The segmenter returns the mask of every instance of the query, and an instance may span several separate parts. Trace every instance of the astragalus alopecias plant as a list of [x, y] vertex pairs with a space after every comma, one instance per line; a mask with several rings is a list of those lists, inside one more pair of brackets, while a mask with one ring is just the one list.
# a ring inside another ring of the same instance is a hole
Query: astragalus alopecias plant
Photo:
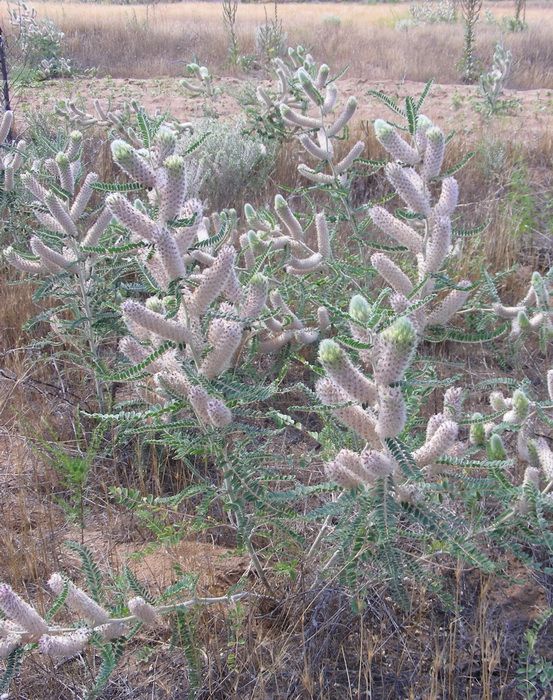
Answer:
[[[114, 410], [89, 413], [89, 418], [116, 423], [119, 443], [137, 436], [181, 460], [187, 483], [180, 492], [156, 496], [131, 488], [112, 488], [109, 494], [154, 532], [158, 544], [173, 543], [184, 535], [224, 525], [249, 556], [252, 571], [263, 592], [275, 596], [274, 570], [300, 570], [307, 586], [338, 575], [357, 595], [376, 580], [388, 582], [399, 600], [408, 607], [410, 580], [438, 587], [440, 564], [456, 558], [491, 573], [501, 569], [500, 548], [530, 564], [528, 550], [551, 551], [548, 516], [552, 509], [553, 457], [543, 433], [552, 424], [553, 380], [546, 401], [528, 381], [498, 378], [479, 384], [470, 398], [460, 375], [441, 377], [428, 349], [430, 342], [465, 340], [478, 343], [500, 337], [506, 328], [487, 331], [479, 320], [489, 318], [476, 282], [458, 278], [454, 267], [467, 232], [460, 229], [456, 167], [443, 171], [447, 136], [420, 111], [430, 84], [418, 101], [408, 98], [404, 109], [377, 93], [402, 124], [376, 119], [375, 136], [391, 158], [389, 163], [361, 159], [365, 144], [343, 145], [357, 105], [353, 97], [338, 107], [338, 92], [327, 65], [318, 68], [304, 51], [280, 63], [281, 93], [258, 93], [270, 115], [277, 113], [304, 150], [306, 163], [298, 167], [307, 185], [287, 198], [277, 194], [273, 208], [245, 205], [242, 217], [233, 209], [212, 213], [197, 194], [202, 173], [194, 154], [200, 143], [190, 143], [190, 129], [162, 116], [148, 117], [142, 109], [131, 110], [132, 125], [115, 113], [73, 114], [111, 129], [113, 159], [126, 182], [109, 185], [81, 172], [79, 136], [72, 134], [67, 149], [24, 176], [42, 231], [30, 240], [33, 257], [7, 249], [6, 258], [25, 272], [42, 275], [73, 292], [100, 382], [129, 382], [135, 393], [131, 399], [116, 394]], [[90, 642], [99, 647], [110, 674], [136, 627], [189, 604], [152, 600], [130, 580], [135, 597], [120, 601], [121, 616], [109, 615], [97, 577], [88, 562], [84, 569], [93, 602], [65, 579], [56, 575], [52, 589], [79, 618], [77, 627], [61, 628], [28, 609], [9, 587], [0, 588], [0, 605], [11, 622], [1, 623], [10, 664], [33, 645], [57, 658], [83, 651]], [[115, 374], [103, 355], [98, 320], [98, 266], [116, 262], [123, 272], [108, 305], [128, 329], [118, 346], [125, 363]], [[549, 280], [534, 276], [531, 294], [512, 310], [497, 302], [492, 311], [517, 321], [519, 328], [550, 328]], [[324, 462], [324, 475], [305, 475], [291, 457], [283, 468], [281, 439], [288, 426], [316, 441]], [[351, 195], [354, 180], [365, 166], [382, 171], [391, 195], [355, 208]], [[108, 194], [104, 203], [89, 207], [94, 190]], [[292, 397], [301, 391], [311, 402], [295, 407]], [[531, 565], [541, 567], [538, 554]]]
[[22, 182], [32, 197], [30, 206], [39, 226], [30, 239], [30, 252], [20, 253], [10, 246], [4, 252], [4, 258], [13, 266], [26, 273], [47, 278], [34, 295], [36, 301], [50, 296], [58, 303], [37, 318], [50, 321], [55, 336], [70, 348], [66, 355], [78, 366], [87, 368], [95, 387], [95, 394], [102, 410], [106, 409], [105, 392], [101, 376], [105, 371], [102, 360], [102, 325], [105, 321], [106, 307], [102, 299], [100, 277], [96, 273], [98, 257], [94, 251], [112, 219], [111, 214], [100, 207], [90, 206], [98, 176], [92, 172], [85, 176], [82, 165], [82, 134], [76, 130], [69, 135], [65, 147], [52, 158], [35, 162], [32, 169], [20, 175]]
[[[397, 245], [398, 263], [389, 253], [377, 252], [370, 257], [373, 267], [386, 284], [380, 296], [371, 302], [361, 295], [353, 296], [346, 316], [353, 340], [324, 340], [319, 347], [319, 359], [326, 375], [315, 384], [319, 399], [350, 432], [349, 444], [325, 463], [326, 476], [345, 490], [328, 512], [341, 517], [333, 528], [331, 514], [324, 523], [340, 543], [322, 568], [338, 563], [349, 581], [360, 575], [359, 561], [375, 564], [391, 581], [398, 595], [407, 601], [404, 572], [425, 576], [421, 562], [429, 553], [414, 546], [414, 541], [434, 543], [432, 559], [447, 553], [468, 560], [490, 572], [499, 567], [490, 554], [499, 544], [521, 554], [524, 540], [549, 541], [543, 513], [552, 510], [550, 452], [546, 441], [536, 435], [537, 425], [549, 425], [549, 403], [527, 396], [528, 389], [518, 388], [510, 400], [492, 392], [492, 406], [505, 414], [498, 425], [493, 422], [501, 413], [484, 418], [478, 411], [466, 419], [461, 406], [467, 392], [453, 385], [444, 392], [442, 412], [428, 415], [424, 400], [435, 388], [455, 380], [437, 381], [427, 362], [416, 359], [422, 342], [433, 339], [435, 329], [445, 329], [467, 302], [474, 286], [466, 280], [452, 282], [447, 273], [448, 263], [457, 252], [452, 236], [452, 220], [458, 197], [457, 181], [450, 175], [441, 176], [446, 141], [442, 131], [421, 114], [413, 118], [411, 143], [402, 137], [394, 125], [379, 119], [375, 123], [376, 137], [394, 159], [384, 170], [402, 203], [393, 213], [378, 205], [369, 210], [373, 223]], [[475, 518], [472, 508], [475, 487], [487, 495], [488, 507]], [[519, 433], [512, 458], [502, 440], [502, 433]], [[356, 348], [363, 370], [352, 360], [346, 347]], [[528, 464], [522, 479], [516, 466], [520, 459]], [[314, 556], [320, 543], [322, 530], [310, 554]]]

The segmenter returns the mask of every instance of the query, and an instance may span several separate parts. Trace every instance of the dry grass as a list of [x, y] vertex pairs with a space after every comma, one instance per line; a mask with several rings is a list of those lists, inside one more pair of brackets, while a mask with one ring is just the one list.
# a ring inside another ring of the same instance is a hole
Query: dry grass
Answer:
[[[226, 48], [228, 44], [224, 31], [220, 3], [192, 3], [130, 6], [65, 3], [40, 3], [36, 5], [40, 16], [52, 18], [66, 32], [66, 52], [81, 69], [97, 69], [99, 74], [115, 77], [181, 76], [187, 62], [198, 60], [218, 73], [228, 72]], [[404, 31], [395, 29], [396, 21], [408, 15], [408, 4], [375, 5], [319, 3], [315, 4], [283, 4], [278, 10], [289, 45], [303, 44], [310, 47], [319, 60], [335, 66], [350, 65], [350, 76], [377, 80], [382, 79], [427, 81], [431, 76], [441, 83], [458, 83], [459, 74], [455, 66], [461, 55], [463, 36], [463, 24], [417, 27]], [[490, 63], [495, 44], [500, 40], [512, 51], [515, 59], [509, 86], [519, 89], [553, 88], [553, 8], [550, 3], [539, 2], [529, 5], [526, 15], [531, 29], [521, 33], [502, 35], [498, 27], [482, 22], [478, 27], [477, 54], [485, 66]], [[265, 21], [265, 8], [272, 17], [273, 5], [248, 4], [239, 6], [237, 26], [241, 54], [253, 54], [255, 28]], [[488, 4], [498, 18], [511, 15], [511, 8], [497, 2]]]

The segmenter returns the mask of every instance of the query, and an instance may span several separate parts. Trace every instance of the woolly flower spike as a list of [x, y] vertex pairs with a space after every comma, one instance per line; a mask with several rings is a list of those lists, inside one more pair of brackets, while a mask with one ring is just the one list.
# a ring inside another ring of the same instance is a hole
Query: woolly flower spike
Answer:
[[161, 125], [154, 138], [154, 146], [155, 166], [160, 167], [169, 156], [173, 155], [176, 145], [176, 134], [173, 130]]
[[22, 639], [20, 635], [10, 635], [0, 640], [0, 658], [7, 658], [11, 653], [14, 649], [21, 645]]
[[48, 632], [48, 626], [45, 620], [29, 605], [24, 601], [6, 584], [0, 584], [0, 608], [7, 618], [16, 623], [28, 633], [38, 640], [39, 637]]
[[75, 265], [75, 261], [67, 259], [64, 255], [58, 253], [44, 244], [37, 236], [32, 236], [30, 242], [30, 246], [34, 254], [40, 257], [41, 261], [45, 265], [51, 270], [59, 272], [62, 270], [66, 270], [69, 272], [76, 272]]
[[523, 482], [522, 486], [525, 487], [531, 485], [538, 489], [540, 484], [540, 473], [538, 469], [534, 467], [527, 467], [525, 471]]
[[[67, 596], [65, 600], [66, 605], [74, 612], [84, 618], [93, 626], [103, 624], [107, 622], [109, 618], [109, 613], [100, 606], [83, 591], [74, 585], [71, 581], [67, 581]], [[55, 572], [48, 581], [49, 588], [57, 595], [61, 595], [65, 585], [65, 581], [61, 574]]]
[[405, 273], [383, 253], [376, 253], [371, 256], [371, 262], [373, 266], [391, 287], [398, 293], [407, 297], [413, 290], [413, 285]]
[[550, 401], [553, 401], [553, 370], [549, 370], [547, 373], [547, 382], [548, 394]]
[[242, 329], [241, 325], [235, 322], [223, 319], [215, 319], [211, 322], [208, 334], [208, 339], [212, 346], [212, 350], [207, 354], [200, 367], [200, 373], [208, 379], [213, 379], [226, 370], [231, 366], [234, 354], [239, 347], [242, 337]]
[[435, 217], [431, 231], [431, 237], [427, 247], [424, 266], [424, 271], [426, 275], [434, 273], [439, 271], [448, 254], [451, 241], [451, 222], [449, 218], [441, 217]]
[[192, 336], [189, 330], [184, 326], [172, 320], [167, 320], [160, 314], [144, 307], [139, 303], [133, 300], [126, 300], [121, 306], [123, 314], [129, 318], [131, 322], [136, 324], [156, 335], [176, 343], [186, 343], [190, 344], [192, 341]]
[[329, 314], [327, 308], [323, 306], [317, 308], [318, 327], [320, 331], [326, 331], [330, 327], [331, 323]]
[[318, 249], [323, 258], [328, 259], [332, 258], [332, 253], [330, 243], [330, 236], [328, 228], [328, 224], [324, 213], [318, 213], [315, 218], [316, 229], [317, 233]]
[[460, 418], [463, 398], [463, 389], [458, 387], [450, 387], [445, 392], [443, 401], [444, 405], [444, 415], [446, 419], [457, 420]]
[[440, 197], [434, 209], [434, 215], [440, 217], [450, 217], [456, 206], [458, 201], [459, 189], [457, 181], [455, 178], [450, 176], [445, 178], [442, 182], [442, 187]]
[[200, 419], [205, 423], [210, 424], [210, 417], [207, 410], [208, 403], [210, 398], [204, 388], [198, 385], [191, 387], [188, 394], [188, 398], [194, 410]]
[[241, 309], [241, 317], [253, 319], [257, 318], [265, 306], [267, 301], [268, 291], [268, 279], [259, 273], [255, 273], [252, 277], [246, 292], [245, 300]]
[[420, 155], [424, 155], [426, 148], [427, 143], [426, 132], [433, 126], [431, 120], [423, 114], [417, 116], [415, 138], [415, 142]]
[[9, 110], [5, 111], [0, 124], [0, 144], [4, 143], [5, 140], [11, 128], [13, 120], [13, 112]]
[[384, 120], [378, 118], [374, 124], [376, 138], [392, 156], [395, 159], [403, 162], [408, 165], [414, 165], [419, 162], [420, 158], [418, 152], [398, 135], [394, 127]]
[[386, 176], [397, 192], [404, 201], [414, 212], [422, 214], [427, 217], [430, 216], [431, 210], [429, 198], [428, 194], [424, 190], [424, 186], [417, 173], [411, 168], [404, 168], [396, 163], [390, 163], [385, 167]]
[[77, 221], [83, 214], [92, 196], [93, 192], [91, 185], [98, 181], [98, 174], [91, 172], [86, 177], [82, 185], [76, 198], [75, 198], [70, 210], [70, 215], [73, 220]]
[[486, 450], [488, 459], [495, 461], [502, 461], [507, 459], [507, 453], [505, 447], [501, 438], [498, 434], [492, 434]]
[[529, 398], [518, 388], [514, 393], [512, 399], [512, 409], [503, 416], [503, 421], [511, 423], [522, 423], [527, 416], [529, 409]]
[[335, 164], [334, 167], [335, 171], [339, 174], [346, 173], [344, 172], [352, 168], [356, 159], [359, 158], [365, 147], [365, 143], [362, 141], [360, 141], [355, 144], [342, 160]]
[[275, 210], [278, 216], [285, 225], [291, 235], [295, 240], [299, 241], [303, 240], [303, 231], [301, 225], [294, 215], [286, 201], [281, 195], [276, 195], [275, 200]]
[[156, 246], [156, 250], [161, 261], [167, 277], [168, 282], [170, 282], [186, 276], [186, 267], [183, 258], [173, 235], [167, 228], [163, 227], [155, 232], [152, 238]]
[[432, 464], [437, 459], [443, 456], [454, 444], [457, 438], [458, 432], [458, 424], [452, 421], [446, 419], [438, 428], [432, 438], [428, 441], [420, 448], [413, 453], [413, 457], [419, 467]]
[[[346, 406], [341, 408], [337, 408], [331, 411], [342, 423], [351, 429], [364, 439], [372, 442], [378, 445], [378, 439], [375, 430], [375, 425], [376, 421], [372, 413], [359, 406]], [[329, 378], [324, 378], [317, 381], [316, 386], [316, 392], [323, 404], [327, 406], [333, 406], [338, 404], [345, 403], [349, 400], [349, 396]]]
[[[470, 291], [465, 291], [461, 289], [455, 289], [450, 291], [447, 295], [431, 312], [427, 318], [427, 326], [445, 325], [464, 304], [470, 295]], [[462, 287], [467, 287], [472, 286], [470, 282], [466, 280], [462, 280], [457, 286]]]
[[302, 88], [306, 95], [313, 101], [316, 106], [321, 106], [323, 101], [322, 97], [316, 88], [310, 76], [304, 68], [300, 68], [296, 74]]
[[211, 304], [222, 291], [225, 287], [236, 257], [236, 253], [235, 249], [229, 246], [223, 246], [220, 250], [215, 261], [212, 266], [203, 272], [201, 282], [191, 298], [188, 308], [189, 315], [199, 317], [204, 316]]
[[[322, 130], [318, 132], [319, 137], [319, 141], [323, 140], [325, 146], [319, 146], [306, 134], [301, 135], [299, 138], [301, 145], [315, 158], [322, 161], [331, 161], [334, 156], [334, 150], [332, 144], [328, 139], [324, 138], [324, 133]], [[320, 138], [321, 134], [323, 135], [323, 139]]]
[[538, 491], [540, 487], [540, 474], [539, 469], [532, 467], [527, 467], [525, 471], [522, 487], [523, 493], [522, 493], [518, 503], [518, 510], [522, 515], [526, 515], [529, 510], [529, 504], [526, 495], [526, 490], [531, 488]]
[[368, 476], [363, 468], [359, 454], [343, 448], [335, 457], [333, 461], [325, 463], [325, 472], [328, 479], [346, 488], [358, 488], [356, 487], [368, 484]]
[[346, 352], [334, 341], [329, 339], [326, 339], [321, 342], [319, 349], [319, 360], [333, 381], [344, 390], [347, 394], [361, 403], [367, 403], [372, 404], [376, 399], [376, 388], [373, 382], [364, 377], [360, 371], [354, 367]]
[[44, 653], [58, 660], [67, 659], [74, 656], [84, 649], [88, 642], [89, 634], [88, 630], [80, 629], [71, 634], [60, 636], [43, 635], [39, 641], [39, 650]]
[[405, 483], [396, 486], [395, 499], [401, 503], [405, 503], [411, 505], [415, 505], [422, 500], [424, 494], [421, 488], [416, 484], [409, 484]]
[[352, 118], [357, 108], [357, 101], [355, 97], [349, 97], [342, 113], [331, 127], [327, 129], [327, 135], [330, 137], [335, 136], [343, 130], [343, 129]]
[[57, 230], [71, 237], [78, 238], [78, 229], [71, 217], [64, 202], [52, 192], [48, 192], [44, 198], [44, 202], [48, 208], [54, 220], [58, 223], [60, 228], [57, 228]]
[[553, 454], [545, 438], [538, 438], [533, 441], [533, 445], [537, 454], [540, 466], [545, 476], [548, 481], [553, 480]]
[[379, 402], [379, 407], [378, 420], [376, 428], [377, 433], [381, 439], [397, 437], [403, 430], [406, 422], [406, 408], [404, 399], [400, 387], [380, 387], [378, 396]]
[[377, 359], [375, 363], [375, 380], [378, 386], [386, 386], [401, 380], [414, 355], [417, 339], [415, 328], [409, 319], [405, 317], [400, 317], [389, 327], [380, 333], [377, 339]]
[[[486, 440], [486, 434], [484, 424], [481, 422], [476, 422], [470, 425], [469, 439], [470, 443], [475, 446], [480, 447], [484, 447]], [[472, 420], [480, 420], [483, 418], [482, 413], [476, 412], [472, 414]]]
[[415, 254], [422, 253], [424, 246], [423, 238], [412, 228], [392, 215], [387, 210], [380, 206], [375, 206], [369, 212], [372, 220], [376, 226], [389, 236], [395, 239], [399, 244], [408, 248]]
[[154, 380], [157, 386], [165, 390], [171, 394], [176, 395], [180, 398], [187, 398], [191, 387], [190, 383], [185, 375], [177, 371], [174, 370], [170, 371], [161, 371], [155, 374]]
[[157, 626], [160, 620], [155, 608], [141, 597], [136, 597], [129, 600], [128, 604], [129, 612], [146, 625], [149, 626]]
[[317, 129], [323, 127], [321, 120], [294, 112], [290, 107], [282, 103], [279, 108], [284, 121], [291, 125], [309, 129]]
[[123, 194], [119, 193], [112, 193], [106, 199], [106, 206], [116, 219], [138, 237], [151, 241], [157, 230], [156, 224], [148, 217], [131, 204]]
[[168, 156], [163, 164], [164, 167], [158, 171], [160, 178], [160, 200], [158, 217], [162, 221], [174, 220], [178, 218], [184, 202], [186, 193], [186, 172], [185, 161], [181, 156], [175, 155]]
[[61, 152], [56, 155], [55, 161], [58, 169], [58, 171], [61, 187], [72, 195], [74, 194], [74, 188], [75, 184], [70, 162], [70, 161], [66, 153]]
[[228, 426], [232, 421], [232, 414], [229, 408], [221, 401], [217, 399], [212, 399], [207, 404], [207, 413], [211, 424], [215, 427], [220, 427], [220, 428]]
[[362, 465], [371, 476], [373, 480], [384, 478], [393, 472], [397, 465], [389, 458], [389, 456], [381, 452], [373, 450], [368, 450], [361, 455]]
[[[23, 258], [18, 254], [15, 251], [11, 245], [3, 251], [4, 259], [10, 264], [20, 270], [32, 274], [48, 272], [50, 268], [49, 268], [44, 261], [34, 261]], [[62, 271], [58, 267], [58, 272]]]
[[111, 143], [112, 156], [115, 163], [134, 180], [147, 187], [155, 187], [156, 183], [155, 173], [146, 159], [138, 153], [138, 151], [123, 140], [117, 139]]
[[426, 131], [427, 142], [422, 169], [422, 174], [425, 180], [429, 180], [439, 175], [443, 162], [445, 151], [445, 140], [443, 132], [437, 127], [432, 127]]

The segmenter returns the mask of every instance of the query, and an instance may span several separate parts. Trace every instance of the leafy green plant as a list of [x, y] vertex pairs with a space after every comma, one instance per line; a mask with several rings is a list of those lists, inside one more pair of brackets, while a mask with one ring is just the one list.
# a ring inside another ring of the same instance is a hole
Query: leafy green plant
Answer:
[[12, 80], [44, 80], [73, 75], [73, 70], [69, 61], [62, 56], [62, 42], [65, 34], [50, 20], [38, 20], [36, 9], [31, 9], [23, 2], [17, 0], [14, 7], [8, 10], [10, 24], [15, 34], [15, 40], [17, 51], [13, 54], [15, 63], [12, 69]]
[[549, 607], [535, 622], [533, 626], [524, 633], [524, 649], [519, 661], [520, 665], [517, 671], [518, 681], [517, 685], [518, 689], [526, 700], [537, 700], [553, 690], [553, 663], [536, 653], [536, 647], [540, 634], [548, 624], [553, 613], [553, 609]]
[[[232, 604], [248, 595], [244, 592], [219, 597], [203, 598], [195, 595], [197, 579], [183, 572], [177, 581], [156, 598], [149, 594], [127, 567], [123, 581], [112, 580], [111, 585], [112, 600], [107, 604], [105, 593], [106, 585], [103, 576], [88, 547], [74, 542], [66, 542], [67, 546], [79, 555], [88, 593], [76, 586], [62, 573], [54, 573], [48, 581], [49, 588], [55, 597], [52, 607], [43, 615], [23, 600], [6, 584], [0, 584], [0, 609], [5, 617], [0, 623], [1, 637], [0, 654], [7, 659], [6, 669], [0, 681], [0, 688], [7, 689], [27, 653], [35, 650], [60, 663], [83, 653], [86, 648], [92, 648], [100, 656], [101, 660], [93, 685], [86, 697], [90, 700], [100, 697], [122, 658], [127, 643], [137, 635], [142, 626], [155, 628], [161, 626], [161, 616], [173, 615], [171, 645], [182, 647], [190, 663], [188, 674], [192, 694], [199, 684], [200, 662], [194, 637], [193, 618], [184, 612], [196, 606], [224, 603]], [[76, 621], [71, 625], [54, 623], [53, 618], [65, 606]], [[190, 598], [182, 602], [182, 596], [191, 594]]]
[[480, 73], [478, 61], [475, 55], [476, 27], [482, 7], [482, 0], [461, 0], [461, 7], [465, 28], [463, 52], [461, 59], [458, 66], [461, 73], [463, 82], [470, 83], [476, 82]]

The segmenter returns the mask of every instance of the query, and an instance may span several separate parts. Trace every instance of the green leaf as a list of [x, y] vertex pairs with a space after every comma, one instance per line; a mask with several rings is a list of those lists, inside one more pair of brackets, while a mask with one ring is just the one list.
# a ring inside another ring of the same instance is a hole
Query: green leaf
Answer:
[[426, 84], [416, 105], [416, 113], [419, 113], [427, 97], [433, 84], [435, 79], [431, 77]]
[[383, 103], [396, 114], [402, 118], [407, 119], [407, 114], [397, 105], [398, 104], [385, 94], [381, 92], [374, 90], [369, 90], [367, 94], [378, 99]]
[[462, 169], [472, 158], [475, 154], [475, 151], [470, 151], [455, 165], [446, 171], [445, 170], [444, 176], [450, 176], [454, 175]]
[[90, 185], [93, 190], [101, 192], [124, 192], [139, 191], [145, 189], [144, 186], [139, 183], [117, 183], [97, 182]]
[[386, 438], [384, 441], [404, 475], [416, 482], [421, 482], [425, 480], [420, 469], [414, 460], [406, 445], [402, 441], [397, 438]]
[[412, 97], [408, 96], [405, 99], [406, 112], [408, 123], [408, 128], [411, 135], [414, 135], [416, 130], [417, 112], [417, 108]]
[[78, 554], [81, 559], [84, 572], [92, 598], [99, 604], [103, 604], [104, 598], [102, 579], [100, 570], [93, 557], [91, 550], [86, 546], [76, 542], [70, 541], [65, 541], [65, 546]]

